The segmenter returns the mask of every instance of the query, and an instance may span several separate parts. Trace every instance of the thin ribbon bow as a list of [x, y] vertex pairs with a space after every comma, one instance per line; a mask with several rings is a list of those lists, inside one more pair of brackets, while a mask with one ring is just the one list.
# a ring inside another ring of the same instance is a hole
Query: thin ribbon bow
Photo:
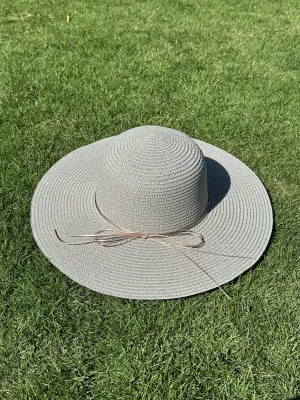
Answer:
[[[69, 235], [67, 236], [71, 237], [92, 239], [84, 242], [67, 242], [61, 238], [56, 229], [55, 230], [55, 234], [60, 241], [68, 245], [82, 245], [98, 243], [105, 247], [110, 247], [124, 244], [130, 241], [139, 239], [150, 240], [154, 241], [169, 247], [185, 256], [213, 281], [227, 298], [231, 299], [229, 295], [224, 291], [211, 275], [210, 275], [198, 264], [190, 257], [179, 248], [192, 249], [198, 249], [204, 246], [205, 242], [203, 235], [191, 230], [181, 230], [160, 234], [153, 234], [138, 232], [127, 230], [113, 223], [110, 219], [103, 215], [98, 206], [96, 200], [96, 193], [95, 195], [95, 206], [102, 218], [115, 227], [115, 229], [106, 229], [100, 230], [93, 234]], [[239, 258], [250, 258], [239, 256], [229, 255], [200, 250], [202, 253], [226, 257]], [[188, 241], [180, 240], [167, 240], [174, 237], [192, 237], [197, 239], [196, 243], [189, 243]]]

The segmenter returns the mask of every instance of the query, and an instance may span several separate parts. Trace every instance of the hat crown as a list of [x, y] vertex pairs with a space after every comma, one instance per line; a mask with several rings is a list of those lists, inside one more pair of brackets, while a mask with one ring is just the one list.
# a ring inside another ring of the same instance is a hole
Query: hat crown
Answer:
[[107, 147], [101, 163], [100, 173], [97, 191], [97, 203], [102, 213], [118, 225], [131, 230], [150, 233], [157, 233], [170, 232], [190, 227], [197, 223], [205, 211], [207, 204], [207, 183], [205, 159], [198, 145], [186, 135], [176, 130], [154, 126], [145, 126], [131, 129], [113, 138]]

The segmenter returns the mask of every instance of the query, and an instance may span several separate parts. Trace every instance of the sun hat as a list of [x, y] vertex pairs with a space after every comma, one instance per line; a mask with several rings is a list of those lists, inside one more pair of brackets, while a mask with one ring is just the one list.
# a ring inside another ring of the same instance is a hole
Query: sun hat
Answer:
[[100, 293], [134, 299], [165, 299], [182, 297], [208, 291], [232, 280], [254, 265], [261, 257], [270, 239], [273, 223], [272, 207], [266, 189], [255, 173], [242, 162], [224, 150], [173, 129], [156, 126], [141, 126], [126, 131], [118, 135], [100, 140], [74, 150], [55, 163], [39, 182], [32, 198], [31, 211], [31, 226], [34, 237], [40, 249], [53, 265], [77, 283]]

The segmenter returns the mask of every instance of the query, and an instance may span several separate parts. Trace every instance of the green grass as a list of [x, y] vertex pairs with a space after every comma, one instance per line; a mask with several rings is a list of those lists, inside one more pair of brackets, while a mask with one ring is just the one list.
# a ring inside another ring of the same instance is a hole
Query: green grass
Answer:
[[[299, 199], [300, 21], [298, 0], [174, 0], [158, 1], [118, 0], [34, 0], [5, 0], [1, 3], [0, 92], [1, 109], [0, 198], [1, 216], [0, 269], [0, 398], [14, 400], [32, 399], [169, 400], [264, 400], [287, 400], [300, 396], [300, 336]], [[152, 302], [125, 300], [94, 293], [72, 282], [49, 263], [38, 249], [31, 234], [29, 221], [31, 197], [40, 178], [56, 160], [76, 148], [135, 126], [153, 124], [175, 128], [227, 150], [249, 165], [265, 183], [273, 202], [276, 226], [269, 249], [258, 265], [233, 283], [224, 286], [234, 301], [228, 301], [219, 290], [185, 299]]]

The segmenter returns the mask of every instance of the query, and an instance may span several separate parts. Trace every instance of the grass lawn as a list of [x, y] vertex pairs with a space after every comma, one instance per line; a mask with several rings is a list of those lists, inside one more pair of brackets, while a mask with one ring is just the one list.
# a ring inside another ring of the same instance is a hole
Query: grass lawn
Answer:
[[[300, 5], [298, 0], [168, 0], [164, 1], [112, 0], [2, 0], [0, 8], [0, 122], [1, 126], [0, 173], [0, 320], [0, 399], [19, 400], [28, 399], [67, 400], [211, 400], [287, 400], [300, 398], [300, 344], [299, 192], [300, 52]], [[276, 225], [269, 249], [259, 264], [234, 282], [223, 287], [234, 300], [230, 301], [219, 290], [185, 299], [165, 301], [132, 301], [101, 295], [72, 282], [47, 261], [34, 242], [29, 223], [31, 198], [38, 181], [54, 162], [73, 149], [135, 126], [149, 124], [160, 125], [177, 129], [227, 150], [250, 166], [265, 183], [273, 202]]]

